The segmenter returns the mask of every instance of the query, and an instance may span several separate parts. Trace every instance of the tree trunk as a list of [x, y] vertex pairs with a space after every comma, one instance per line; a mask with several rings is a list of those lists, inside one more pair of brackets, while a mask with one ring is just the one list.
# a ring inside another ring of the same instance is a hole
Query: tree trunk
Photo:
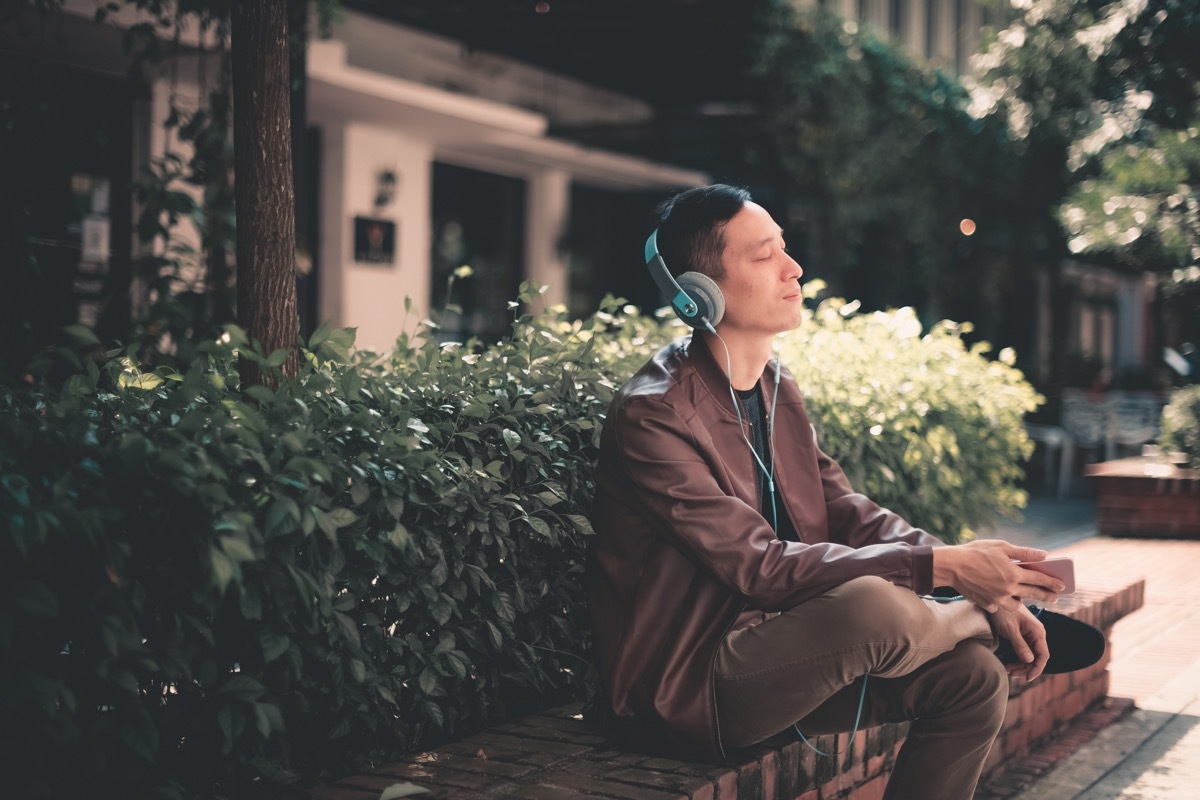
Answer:
[[[289, 354], [283, 364], [284, 374], [294, 377], [297, 369], [297, 310], [295, 273], [294, 191], [291, 150], [287, 0], [258, 0], [232, 3], [231, 42], [234, 110], [234, 147], [237, 261], [237, 321], [252, 341], [260, 341], [266, 355], [282, 348]], [[263, 382], [259, 366], [243, 358], [239, 366], [243, 388]]]

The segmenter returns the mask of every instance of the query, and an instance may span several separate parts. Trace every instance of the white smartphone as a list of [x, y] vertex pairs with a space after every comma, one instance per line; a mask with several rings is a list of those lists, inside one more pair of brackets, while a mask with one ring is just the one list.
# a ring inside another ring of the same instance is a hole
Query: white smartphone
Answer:
[[1074, 564], [1072, 559], [1068, 557], [1058, 557], [1037, 561], [1017, 562], [1018, 566], [1040, 572], [1057, 578], [1065, 584], [1065, 589], [1059, 594], [1072, 594], [1075, 590]]

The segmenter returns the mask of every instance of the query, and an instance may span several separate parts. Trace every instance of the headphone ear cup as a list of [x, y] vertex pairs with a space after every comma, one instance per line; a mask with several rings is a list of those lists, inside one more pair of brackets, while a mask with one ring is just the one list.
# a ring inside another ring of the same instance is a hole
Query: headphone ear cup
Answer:
[[695, 322], [688, 323], [698, 327], [700, 318], [706, 319], [709, 324], [714, 327], [719, 323], [723, 316], [725, 309], [725, 299], [719, 287], [709, 276], [693, 271], [689, 271], [678, 276], [676, 280], [680, 287], [698, 307], [698, 312], [694, 318]]

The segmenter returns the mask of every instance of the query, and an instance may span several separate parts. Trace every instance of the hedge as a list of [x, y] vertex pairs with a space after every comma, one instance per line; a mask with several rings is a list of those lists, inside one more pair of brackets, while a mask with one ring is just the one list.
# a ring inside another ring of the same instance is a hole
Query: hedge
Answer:
[[1187, 458], [1187, 465], [1194, 469], [1200, 470], [1200, 384], [1173, 389], [1168, 403], [1164, 408], [1162, 416], [1162, 431], [1158, 443], [1164, 453], [1183, 452]]
[[[352, 332], [320, 329], [307, 344], [298, 378], [241, 392], [235, 370], [237, 353], [274, 369], [283, 353], [263, 356], [233, 327], [184, 368], [141, 369], [129, 351], [84, 360], [64, 385], [0, 389], [0, 741], [5, 741], [3, 783], [10, 796], [258, 797], [279, 794], [531, 709], [583, 696], [594, 682], [581, 588], [592, 490], [591, 467], [605, 410], [619, 382], [681, 328], [611, 302], [589, 320], [571, 322], [561, 309], [515, 319], [511, 338], [487, 347], [401, 340], [393, 354], [351, 353]], [[844, 307], [827, 303], [782, 346], [812, 398], [826, 445], [880, 497], [949, 537], [1022, 499], [1014, 484], [1029, 444], [1016, 420], [1036, 397], [1013, 369], [961, 344], [961, 328], [941, 327], [924, 337], [904, 336], [886, 324], [855, 325]], [[905, 388], [894, 370], [909, 372], [918, 361], [934, 377]], [[971, 500], [949, 504], [947, 469], [960, 471], [959, 486]], [[877, 356], [889, 347], [909, 354], [881, 370]], [[913, 410], [888, 416], [889, 397]]]

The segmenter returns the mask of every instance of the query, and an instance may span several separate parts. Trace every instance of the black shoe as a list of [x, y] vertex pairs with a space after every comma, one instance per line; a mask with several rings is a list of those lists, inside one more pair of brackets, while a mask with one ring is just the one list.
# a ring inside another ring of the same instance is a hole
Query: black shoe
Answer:
[[[1049, 652], [1049, 659], [1042, 674], [1059, 674], [1083, 669], [1097, 663], [1104, 654], [1106, 643], [1103, 633], [1095, 627], [1061, 614], [1030, 606], [1030, 610], [1044, 624]], [[1006, 639], [1001, 639], [995, 655], [1005, 664], [1018, 663], [1018, 658], [1011, 644]]]

